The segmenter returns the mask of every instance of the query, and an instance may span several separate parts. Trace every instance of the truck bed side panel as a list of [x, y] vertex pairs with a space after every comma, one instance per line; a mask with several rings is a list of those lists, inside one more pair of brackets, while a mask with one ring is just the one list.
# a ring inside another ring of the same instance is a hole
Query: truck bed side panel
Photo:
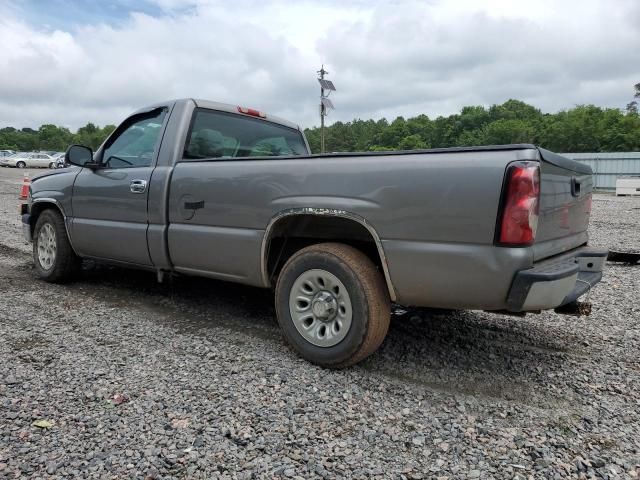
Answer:
[[[498, 304], [506, 299], [507, 287], [515, 270], [532, 259], [522, 252], [515, 263], [492, 252], [496, 219], [505, 167], [510, 161], [537, 158], [536, 150], [505, 150], [438, 153], [406, 155], [253, 160], [194, 161], [178, 163], [173, 171], [169, 199], [169, 250], [175, 268], [201, 268], [220, 278], [230, 275], [244, 283], [261, 285], [259, 246], [269, 221], [278, 213], [293, 208], [309, 207], [342, 210], [364, 217], [382, 239], [400, 302], [409, 303], [417, 290], [432, 291], [434, 298], [446, 292], [449, 297], [475, 290], [479, 282], [495, 282], [499, 276], [506, 276], [502, 285], [486, 290], [485, 304]], [[194, 210], [185, 209], [185, 204], [199, 207]], [[455, 263], [448, 266], [443, 262], [448, 258]], [[415, 260], [410, 259], [409, 251], [416, 253]]]
[[389, 240], [383, 242], [386, 255], [393, 260], [389, 262], [390, 273], [402, 304], [440, 308], [499, 310], [505, 308], [505, 301], [516, 271], [530, 267], [532, 263], [532, 251], [527, 248], [506, 248], [487, 245], [452, 243], [417, 242]]

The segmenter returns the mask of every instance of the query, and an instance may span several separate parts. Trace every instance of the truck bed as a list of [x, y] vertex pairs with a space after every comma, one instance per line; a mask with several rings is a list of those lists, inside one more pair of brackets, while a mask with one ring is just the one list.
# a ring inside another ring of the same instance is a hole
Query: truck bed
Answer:
[[[440, 307], [498, 309], [503, 307], [515, 271], [532, 267], [534, 262], [572, 249], [586, 242], [585, 217], [572, 218], [572, 228], [560, 230], [563, 212], [559, 209], [570, 190], [570, 183], [560, 186], [565, 170], [555, 164], [547, 164], [537, 146], [525, 145], [470, 147], [399, 152], [336, 153], [321, 155], [232, 159], [212, 159], [180, 162], [174, 167], [169, 192], [169, 219], [168, 246], [172, 263], [184, 272], [207, 272], [208, 276], [264, 286], [259, 255], [266, 228], [274, 216], [289, 209], [328, 209], [351, 213], [365, 220], [378, 235], [388, 261], [389, 273], [398, 302], [406, 304]], [[543, 197], [539, 227], [544, 240], [530, 248], [502, 248], [495, 245], [496, 223], [507, 164], [518, 160], [541, 161]], [[204, 202], [189, 220], [184, 208], [185, 197], [191, 202]], [[569, 216], [577, 215], [585, 205], [570, 207]]]

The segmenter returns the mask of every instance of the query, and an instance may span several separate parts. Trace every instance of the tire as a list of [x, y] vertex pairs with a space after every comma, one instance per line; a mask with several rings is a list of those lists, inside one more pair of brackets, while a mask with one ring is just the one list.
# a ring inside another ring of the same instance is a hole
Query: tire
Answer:
[[33, 239], [33, 254], [36, 272], [41, 279], [53, 283], [64, 283], [72, 280], [80, 265], [80, 259], [73, 250], [68, 238], [63, 218], [60, 213], [52, 209], [47, 209], [41, 213], [36, 222]]
[[16, 168], [24, 168], [26, 167], [26, 163], [22, 161], [20, 161], [16, 163]]
[[56, 167], [55, 163], [53, 162], [52, 161], [49, 165], [49, 169], [55, 169]]
[[336, 243], [323, 243], [304, 248], [293, 255], [286, 263], [280, 273], [276, 286], [275, 299], [278, 322], [287, 341], [300, 356], [317, 365], [330, 368], [343, 368], [356, 364], [377, 350], [386, 336], [390, 321], [390, 298], [383, 277], [371, 260], [362, 252], [347, 245]]

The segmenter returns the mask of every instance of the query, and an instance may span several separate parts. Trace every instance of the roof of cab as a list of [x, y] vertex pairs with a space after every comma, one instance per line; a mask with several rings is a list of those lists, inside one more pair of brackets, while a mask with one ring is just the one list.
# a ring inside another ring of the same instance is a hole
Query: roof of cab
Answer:
[[[227, 104], [223, 103], [200, 99], [193, 99], [197, 107], [205, 108], [243, 115], [245, 115], [238, 111], [238, 105]], [[298, 130], [301, 130], [298, 125], [283, 118], [268, 114], [266, 114], [265, 120]], [[251, 117], [255, 119], [259, 117]]]
[[[132, 114], [144, 113], [157, 108], [165, 106], [169, 106], [178, 103], [193, 102], [197, 107], [221, 111], [241, 115], [246, 115], [238, 112], [238, 105], [227, 104], [203, 99], [181, 98], [183, 99], [175, 99], [162, 102], [158, 102], [139, 109]], [[261, 119], [263, 120], [278, 124], [301, 131], [301, 128], [296, 124], [285, 119], [268, 114], [266, 114], [266, 117]], [[251, 118], [259, 118], [257, 117], [251, 116]]]

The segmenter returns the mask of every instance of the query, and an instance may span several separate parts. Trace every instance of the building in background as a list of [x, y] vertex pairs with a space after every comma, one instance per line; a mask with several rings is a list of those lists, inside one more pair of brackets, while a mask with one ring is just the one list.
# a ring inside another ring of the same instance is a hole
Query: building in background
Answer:
[[562, 153], [561, 155], [566, 157], [589, 165], [593, 171], [595, 189], [614, 192], [616, 188], [616, 181], [618, 177], [640, 176], [640, 152], [607, 152], [605, 153]]

